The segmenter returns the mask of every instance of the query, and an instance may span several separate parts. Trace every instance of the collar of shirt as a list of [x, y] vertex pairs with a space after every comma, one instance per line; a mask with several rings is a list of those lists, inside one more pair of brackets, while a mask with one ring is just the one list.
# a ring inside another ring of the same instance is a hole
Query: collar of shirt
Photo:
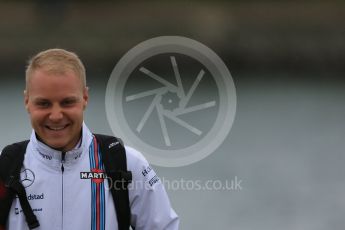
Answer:
[[63, 163], [62, 160], [62, 151], [57, 150], [50, 147], [42, 142], [38, 140], [34, 130], [32, 132], [30, 140], [31, 146], [34, 152], [34, 155], [42, 162], [46, 164], [51, 165], [55, 168], [60, 168], [62, 163], [66, 166], [68, 167], [78, 162], [78, 161], [86, 150], [88, 152], [93, 136], [92, 134], [85, 124], [83, 122], [82, 131], [82, 135], [80, 139], [75, 148], [65, 153], [65, 157]]

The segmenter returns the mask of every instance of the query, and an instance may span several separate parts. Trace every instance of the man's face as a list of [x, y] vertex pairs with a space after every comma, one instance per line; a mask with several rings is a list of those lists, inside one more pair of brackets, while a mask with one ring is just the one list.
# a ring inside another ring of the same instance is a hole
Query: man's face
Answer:
[[88, 92], [87, 88], [82, 86], [82, 80], [71, 71], [68, 71], [62, 74], [58, 74], [50, 73], [46, 71], [38, 69], [32, 73], [27, 86], [27, 90], [24, 92], [25, 98], [25, 105], [30, 117], [32, 126], [36, 133], [43, 142], [53, 148], [63, 151], [67, 151], [73, 149], [79, 140], [80, 138], [83, 120], [83, 113], [88, 101]]

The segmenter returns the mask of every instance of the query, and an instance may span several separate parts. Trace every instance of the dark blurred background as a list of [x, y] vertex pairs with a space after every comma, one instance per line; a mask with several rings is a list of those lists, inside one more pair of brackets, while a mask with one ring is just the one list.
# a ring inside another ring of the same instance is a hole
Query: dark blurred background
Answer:
[[193, 1], [45, 1], [0, 1], [0, 112], [1, 148], [11, 142], [27, 138], [30, 133], [30, 125], [22, 103], [25, 65], [29, 57], [44, 49], [57, 47], [72, 50], [79, 54], [87, 69], [91, 100], [85, 119], [95, 132], [111, 133], [105, 114], [104, 99], [107, 81], [117, 61], [131, 48], [144, 40], [159, 36], [170, 35], [189, 37], [203, 43], [217, 53], [229, 68], [237, 90], [237, 113], [231, 132], [223, 144], [214, 154], [195, 164], [178, 168], [155, 167], [160, 176], [170, 180], [182, 178], [193, 180], [221, 179], [226, 180], [236, 176], [242, 180], [244, 189], [240, 191], [168, 191], [175, 209], [181, 217], [181, 229], [314, 229], [344, 229], [345, 199], [344, 139], [345, 135], [344, 117], [345, 81], [345, 1], [284, 0], [276, 1]]
[[129, 48], [144, 40], [161, 35], [179, 35], [193, 38], [205, 44], [216, 51], [227, 63], [231, 63], [231, 71], [254, 71], [258, 70], [269, 71], [280, 69], [286, 70], [325, 71], [342, 71], [345, 52], [344, 35], [344, 1], [191, 1], [118, 1], [114, 3], [110, 1], [45, 1], [0, 1], [0, 27], [1, 31], [0, 56], [3, 70], [13, 71], [13, 67], [23, 68], [23, 62], [31, 55], [39, 50], [52, 47], [62, 47], [74, 50], [87, 62], [87, 66], [92, 69], [96, 66], [112, 69], [114, 65], [114, 61], [124, 54]]

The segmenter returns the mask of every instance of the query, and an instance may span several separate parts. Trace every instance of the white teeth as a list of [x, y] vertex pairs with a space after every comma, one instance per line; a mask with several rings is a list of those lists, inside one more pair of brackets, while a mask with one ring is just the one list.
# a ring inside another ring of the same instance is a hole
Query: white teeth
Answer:
[[61, 130], [65, 127], [60, 127], [58, 128], [51, 128], [54, 130]]
[[61, 127], [47, 127], [52, 130], [57, 131], [61, 130], [65, 128], [65, 126]]

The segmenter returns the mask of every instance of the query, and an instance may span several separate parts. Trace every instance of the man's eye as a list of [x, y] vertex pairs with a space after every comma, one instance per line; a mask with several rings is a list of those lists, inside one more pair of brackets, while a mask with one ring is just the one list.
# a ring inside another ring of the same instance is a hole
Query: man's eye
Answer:
[[48, 102], [40, 101], [42, 102], [36, 102], [36, 105], [40, 107], [47, 107], [51, 104]]
[[66, 100], [62, 102], [62, 105], [65, 106], [69, 106], [74, 105], [76, 101], [74, 100]]

